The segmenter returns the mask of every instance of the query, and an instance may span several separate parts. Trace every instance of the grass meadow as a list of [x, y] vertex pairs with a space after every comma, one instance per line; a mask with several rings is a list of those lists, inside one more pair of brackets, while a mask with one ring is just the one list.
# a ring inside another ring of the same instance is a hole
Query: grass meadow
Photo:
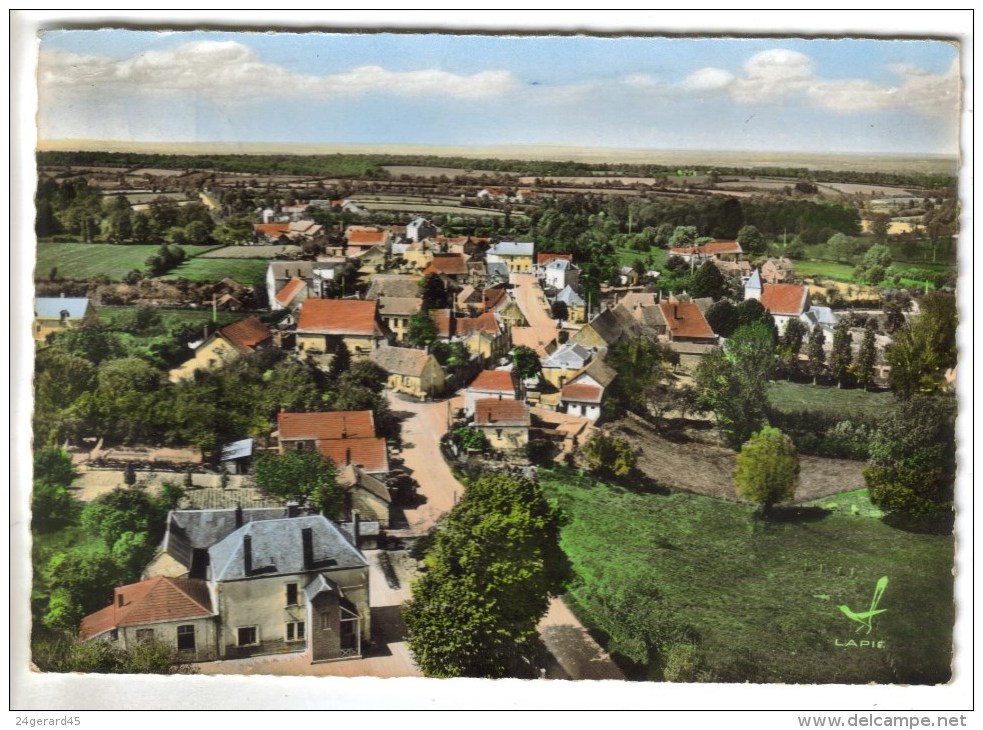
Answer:
[[[952, 573], [954, 542], [952, 536], [913, 533], [892, 527], [878, 517], [863, 492], [847, 494], [841, 508], [837, 496], [821, 500], [833, 506], [803, 509], [768, 522], [756, 519], [754, 507], [683, 492], [637, 493], [563, 468], [539, 474], [545, 491], [565, 515], [560, 542], [577, 576], [569, 587], [570, 604], [604, 645], [608, 639], [586, 606], [598, 605], [591, 592], [638, 587], [657, 592], [663, 613], [689, 625], [696, 635], [696, 656], [706, 681], [768, 683], [894, 683], [933, 684], [949, 681], [954, 614]], [[869, 608], [877, 582], [886, 575], [888, 579], [870, 635], [838, 608], [841, 604], [859, 612]], [[661, 679], [660, 667], [633, 664], [621, 657], [630, 676], [640, 679]], [[884, 642], [881, 648], [850, 646], [850, 641]]]

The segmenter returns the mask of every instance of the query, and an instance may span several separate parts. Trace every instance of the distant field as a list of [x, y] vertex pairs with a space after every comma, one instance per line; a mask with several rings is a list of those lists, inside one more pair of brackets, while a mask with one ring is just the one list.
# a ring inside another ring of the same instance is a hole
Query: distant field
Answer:
[[778, 381], [772, 381], [768, 387], [768, 398], [772, 407], [783, 412], [807, 410], [818, 411], [840, 415], [860, 414], [873, 417], [881, 417], [896, 404], [892, 394], [888, 392], [865, 392], [862, 388], [848, 389], [841, 389], [834, 387]]
[[495, 171], [442, 167], [399, 165], [394, 166], [383, 166], [384, 170], [388, 171], [392, 177], [397, 178], [403, 175], [432, 178], [446, 175], [451, 178], [464, 175], [477, 177], [484, 175], [495, 177], [503, 174]]
[[184, 263], [160, 278], [167, 280], [181, 278], [199, 282], [216, 282], [228, 276], [243, 285], [261, 286], [264, 284], [268, 261], [264, 259], [227, 259], [204, 258], [199, 257]]
[[[38, 243], [35, 278], [48, 279], [52, 268], [57, 268], [57, 277], [69, 279], [92, 279], [104, 275], [113, 281], [120, 281], [132, 270], [146, 271], [145, 262], [147, 258], [157, 252], [159, 245], [129, 245], [66, 243]], [[209, 251], [211, 247], [184, 247], [190, 257]]]
[[202, 259], [268, 259], [281, 254], [292, 254], [302, 252], [302, 247], [293, 245], [250, 245], [248, 246], [228, 246], [215, 249], [201, 255]]
[[846, 282], [850, 282], [854, 268], [854, 265], [819, 261], [795, 261], [795, 274], [802, 277], [812, 277], [817, 276]]
[[[371, 211], [389, 210], [422, 213], [438, 213], [462, 216], [493, 217], [504, 217], [504, 212], [499, 210], [471, 207], [465, 207], [458, 205], [443, 205], [427, 203], [403, 202], [370, 201], [359, 199], [359, 206]], [[513, 212], [513, 217], [521, 217], [521, 214]]]

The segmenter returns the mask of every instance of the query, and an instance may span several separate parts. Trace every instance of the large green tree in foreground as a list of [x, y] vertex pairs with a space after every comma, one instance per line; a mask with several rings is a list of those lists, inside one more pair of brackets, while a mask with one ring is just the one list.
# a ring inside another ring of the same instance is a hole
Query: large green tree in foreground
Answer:
[[409, 631], [409, 646], [419, 667], [427, 676], [497, 678], [524, 675], [525, 660], [535, 654], [538, 621], [547, 609], [549, 597], [559, 592], [567, 575], [566, 560], [558, 546], [558, 516], [534, 481], [505, 474], [486, 474], [468, 483], [464, 497], [436, 528], [433, 548], [427, 555], [427, 569], [413, 585], [412, 599], [404, 606], [404, 618]]
[[266, 494], [284, 499], [305, 502], [309, 501], [323, 514], [333, 518], [339, 517], [343, 506], [342, 488], [338, 485], [335, 465], [318, 450], [290, 450], [283, 454], [264, 454], [259, 457], [255, 467], [257, 483]]
[[734, 477], [736, 490], [739, 496], [759, 504], [766, 515], [774, 504], [792, 499], [797, 485], [800, 467], [794, 444], [790, 438], [774, 427], [765, 427], [750, 438], [743, 446], [737, 457], [737, 464]]
[[870, 444], [870, 462], [864, 473], [871, 500], [884, 511], [909, 516], [926, 515], [951, 509], [956, 471], [955, 400], [945, 396], [914, 396], [911, 400], [902, 402], [896, 410], [882, 421]]

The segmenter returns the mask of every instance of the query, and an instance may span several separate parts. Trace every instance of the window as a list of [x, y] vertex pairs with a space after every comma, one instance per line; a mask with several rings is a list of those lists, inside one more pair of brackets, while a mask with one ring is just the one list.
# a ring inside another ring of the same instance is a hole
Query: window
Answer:
[[179, 651], [188, 650], [194, 651], [196, 649], [195, 632], [195, 625], [181, 625], [177, 627], [177, 647]]
[[143, 643], [150, 642], [154, 640], [154, 629], [150, 628], [145, 628], [143, 629], [137, 629], [135, 633], [136, 635], [136, 641], [139, 643]]
[[328, 612], [321, 612], [320, 615], [320, 626], [321, 630], [327, 631], [331, 631], [331, 614]]
[[258, 633], [258, 627], [254, 626], [249, 627], [241, 627], [237, 629], [237, 646], [254, 646], [259, 644]]
[[294, 606], [299, 605], [299, 592], [297, 583], [286, 584], [286, 606]]
[[306, 639], [305, 622], [288, 622], [286, 625], [286, 642], [302, 641]]

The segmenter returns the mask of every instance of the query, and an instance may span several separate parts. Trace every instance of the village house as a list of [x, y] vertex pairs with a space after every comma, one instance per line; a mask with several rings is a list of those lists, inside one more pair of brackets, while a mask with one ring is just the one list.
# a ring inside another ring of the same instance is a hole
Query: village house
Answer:
[[[367, 359], [372, 351], [387, 341], [389, 335], [379, 317], [377, 300], [308, 299], [302, 304], [296, 331], [298, 353], [318, 356], [333, 355], [342, 345], [347, 348], [353, 360]], [[329, 357], [322, 365], [331, 363]]]
[[786, 283], [793, 279], [795, 275], [794, 268], [794, 262], [790, 259], [783, 257], [776, 258], [772, 257], [766, 260], [760, 267], [760, 273], [762, 280], [766, 283]]
[[370, 474], [386, 474], [389, 470], [388, 455], [385, 439], [377, 437], [372, 411], [336, 411], [332, 412], [298, 413], [280, 412], [278, 418], [277, 440], [280, 454], [290, 450], [318, 450], [332, 461], [338, 469], [354, 464]]
[[510, 273], [527, 273], [532, 271], [535, 244], [531, 241], [502, 241], [490, 247], [486, 253], [486, 263], [505, 263], [508, 267]]
[[581, 345], [588, 349], [605, 349], [617, 343], [623, 338], [638, 337], [642, 332], [642, 327], [628, 311], [624, 309], [615, 308], [604, 310], [582, 328], [570, 339], [570, 343]]
[[437, 275], [448, 285], [456, 288], [461, 287], [467, 282], [469, 274], [467, 257], [462, 254], [440, 253], [435, 254], [423, 272], [423, 276]]
[[390, 239], [394, 233], [389, 229], [381, 227], [358, 225], [349, 225], [344, 232], [344, 236], [346, 243], [346, 255], [354, 256], [376, 246], [381, 246], [384, 252], [388, 252]]
[[484, 312], [493, 314], [505, 328], [528, 326], [521, 309], [509, 292], [501, 288], [486, 288], [482, 294]]
[[744, 252], [739, 243], [735, 241], [714, 241], [687, 247], [674, 247], [669, 249], [669, 257], [676, 256], [691, 264], [698, 265], [708, 261], [718, 260], [735, 262], [741, 260]]
[[433, 355], [423, 350], [385, 346], [372, 351], [370, 360], [382, 368], [387, 374], [386, 386], [393, 391], [423, 400], [436, 395], [441, 392], [444, 386], [444, 371]]
[[421, 311], [422, 299], [415, 297], [389, 297], [383, 296], [378, 299], [378, 309], [380, 317], [394, 337], [396, 342], [404, 342], [408, 336], [410, 319]]
[[514, 376], [512, 372], [504, 370], [482, 370], [467, 388], [465, 392], [465, 413], [467, 417], [473, 417], [475, 410], [475, 404], [478, 400], [503, 398], [515, 400], [517, 396], [517, 390]]
[[586, 320], [586, 301], [569, 285], [560, 290], [555, 296], [554, 301], [564, 303], [567, 308], [567, 317], [566, 321], [576, 324], [583, 324]]
[[254, 315], [217, 330], [196, 347], [194, 356], [177, 368], [173, 369], [169, 372], [169, 381], [176, 382], [192, 378], [197, 370], [209, 370], [221, 367], [247, 354], [273, 346], [273, 336], [269, 328]]
[[380, 274], [373, 277], [366, 294], [365, 298], [370, 300], [374, 299], [378, 300], [384, 297], [409, 298], [420, 298], [422, 277], [415, 275], [393, 274]]
[[571, 342], [560, 347], [541, 363], [543, 379], [558, 389], [562, 388], [571, 378], [588, 364], [594, 356], [594, 350], [575, 343]]
[[569, 261], [559, 258], [555, 258], [543, 266], [542, 270], [542, 278], [546, 287], [557, 291], [562, 290], [567, 287], [575, 287], [579, 286], [580, 269]]
[[556, 351], [558, 344], [555, 336], [546, 339], [542, 328], [524, 327], [510, 327], [509, 331], [512, 349], [521, 346], [527, 347], [534, 351], [541, 360], [546, 358]]
[[702, 358], [718, 345], [718, 337], [713, 332], [700, 308], [696, 302], [679, 299], [671, 295], [669, 300], [661, 302], [658, 307], [665, 323], [665, 329], [670, 348], [679, 358], [679, 368], [685, 372], [695, 372]]
[[208, 583], [214, 587], [218, 614], [221, 618], [218, 628], [218, 653], [228, 659], [287, 652], [309, 652], [312, 663], [360, 656], [362, 643], [371, 637], [368, 563], [346, 535], [323, 515], [313, 515], [285, 519], [248, 522], [209, 549]]
[[529, 407], [522, 401], [503, 398], [487, 398], [476, 400], [475, 405], [474, 427], [485, 435], [492, 449], [499, 451], [514, 452], [524, 449], [529, 439], [530, 416]]
[[745, 285], [744, 292], [744, 299], [758, 299], [764, 307], [773, 317], [780, 335], [784, 332], [790, 319], [798, 319], [811, 329], [816, 323], [831, 331], [835, 327], [837, 320], [835, 313], [827, 307], [813, 307], [808, 286], [799, 284], [779, 283], [773, 284], [763, 283], [757, 269]]
[[411, 241], [418, 241], [438, 235], [438, 228], [425, 218], [418, 217], [406, 225], [405, 234], [406, 238]]
[[485, 362], [505, 357], [509, 350], [509, 337], [507, 329], [501, 325], [495, 314], [487, 311], [475, 317], [458, 317], [451, 309], [439, 309], [428, 312], [436, 327], [438, 339], [449, 342], [460, 341], [468, 352], [479, 357]]
[[361, 519], [376, 522], [383, 529], [388, 528], [390, 523], [390, 511], [392, 500], [388, 487], [382, 479], [367, 473], [356, 465], [347, 465], [337, 473], [337, 482], [344, 491], [343, 520], [353, 522], [356, 515]]
[[617, 376], [617, 372], [601, 359], [595, 359], [584, 368], [572, 376], [561, 389], [561, 404], [567, 414], [585, 418], [595, 423], [601, 416], [603, 401], [608, 388]]
[[180, 662], [212, 661], [219, 658], [217, 612], [212, 589], [205, 580], [157, 576], [132, 584], [115, 587], [111, 605], [82, 618], [78, 637], [83, 640], [108, 640], [124, 651], [149, 641], [156, 641], [173, 650]]
[[318, 298], [323, 297], [329, 284], [342, 274], [349, 263], [347, 259], [340, 257], [325, 257], [314, 262], [308, 261], [272, 261], [268, 264], [265, 280], [270, 309], [274, 311], [285, 309], [296, 311], [307, 297]]
[[37, 297], [34, 302], [34, 315], [33, 334], [35, 340], [44, 340], [51, 334], [84, 324], [98, 324], [98, 316], [92, 302], [87, 298], [49, 297]]

